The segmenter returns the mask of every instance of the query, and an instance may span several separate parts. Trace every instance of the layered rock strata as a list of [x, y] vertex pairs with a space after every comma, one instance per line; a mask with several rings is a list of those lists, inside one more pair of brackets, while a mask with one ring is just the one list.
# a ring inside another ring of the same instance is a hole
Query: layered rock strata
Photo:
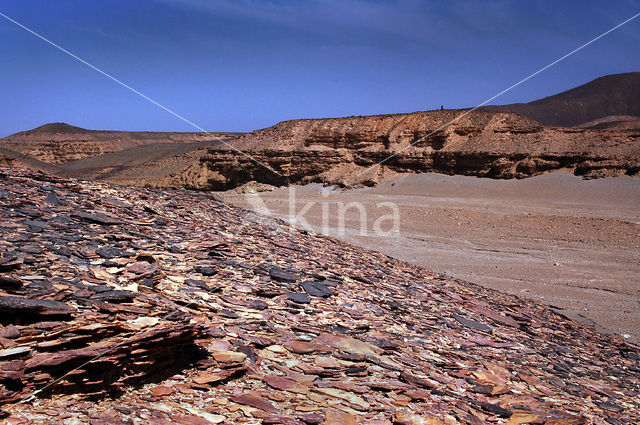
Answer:
[[48, 164], [62, 164], [70, 161], [93, 157], [141, 145], [169, 143], [186, 143], [215, 141], [219, 138], [227, 139], [237, 137], [237, 133], [168, 132], [140, 132], [88, 130], [62, 123], [55, 123], [45, 125], [32, 130], [17, 133], [0, 140], [0, 148], [8, 149], [31, 157]]
[[[535, 122], [512, 114], [457, 111], [433, 111], [407, 114], [329, 119], [284, 121], [273, 127], [247, 134], [232, 142], [241, 152], [222, 147], [211, 149], [190, 172], [197, 168], [198, 182], [191, 187], [207, 189], [228, 189], [252, 180], [276, 185], [317, 182], [346, 186], [375, 184], [397, 173], [435, 172], [497, 178], [524, 178], [559, 169], [570, 169], [576, 174], [591, 178], [625, 174], [634, 175], [640, 171], [640, 131], [593, 130], [545, 127]], [[460, 116], [456, 122], [447, 124]]]

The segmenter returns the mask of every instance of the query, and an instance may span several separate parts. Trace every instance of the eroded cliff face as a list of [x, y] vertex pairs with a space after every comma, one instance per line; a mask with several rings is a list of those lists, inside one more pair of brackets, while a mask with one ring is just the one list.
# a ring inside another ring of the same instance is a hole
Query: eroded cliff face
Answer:
[[511, 114], [473, 111], [450, 125], [445, 125], [465, 111], [435, 111], [407, 114], [329, 119], [285, 121], [269, 128], [247, 134], [233, 143], [246, 155], [230, 149], [212, 149], [200, 159], [198, 184], [193, 188], [221, 190], [234, 187], [252, 180], [277, 185], [318, 182], [343, 186], [374, 185], [400, 173], [436, 172], [496, 178], [523, 178], [562, 168], [572, 169], [575, 174], [590, 178], [625, 174], [634, 175], [640, 171], [640, 132], [632, 131], [591, 130], [545, 127], [533, 121]]

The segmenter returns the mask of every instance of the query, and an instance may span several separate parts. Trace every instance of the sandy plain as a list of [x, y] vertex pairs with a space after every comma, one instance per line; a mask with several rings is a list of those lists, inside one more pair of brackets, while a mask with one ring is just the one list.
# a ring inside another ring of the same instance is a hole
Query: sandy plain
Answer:
[[[605, 332], [621, 334], [632, 341], [640, 342], [640, 178], [620, 177], [586, 181], [564, 171], [521, 180], [496, 180], [434, 174], [406, 175], [373, 188], [340, 190], [319, 185], [295, 186], [257, 194], [221, 193], [228, 202], [293, 222], [298, 226], [329, 235], [450, 276], [545, 303], [561, 314], [593, 325]], [[394, 232], [392, 214], [396, 206], [399, 220]], [[374, 231], [376, 220], [380, 227], [386, 234]]]

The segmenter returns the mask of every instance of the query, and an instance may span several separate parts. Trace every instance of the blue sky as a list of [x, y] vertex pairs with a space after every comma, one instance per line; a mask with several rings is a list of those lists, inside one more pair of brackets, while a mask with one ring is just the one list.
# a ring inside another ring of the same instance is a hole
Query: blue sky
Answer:
[[[407, 0], [269, 0], [54, 0], [1, 0], [0, 11], [46, 37], [207, 130], [246, 131], [269, 126], [284, 119], [360, 115], [474, 106], [640, 11], [640, 0], [585, 1], [513, 0], [469, 0], [429, 1]], [[193, 131], [190, 126], [0, 17], [0, 93], [0, 137], [49, 122], [63, 122], [94, 129]], [[577, 86], [605, 74], [640, 71], [640, 17], [620, 29], [492, 102], [498, 104], [529, 101]]]

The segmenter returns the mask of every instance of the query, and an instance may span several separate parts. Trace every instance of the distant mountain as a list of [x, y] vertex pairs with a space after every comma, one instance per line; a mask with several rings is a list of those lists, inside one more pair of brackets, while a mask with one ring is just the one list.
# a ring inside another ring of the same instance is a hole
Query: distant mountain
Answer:
[[627, 116], [625, 120], [629, 121], [629, 117], [640, 117], [640, 72], [607, 75], [596, 79], [586, 84], [564, 92], [528, 103], [524, 103], [496, 106], [488, 106], [481, 108], [486, 111], [509, 112], [533, 119], [543, 124], [551, 126], [574, 127], [583, 127], [585, 123], [600, 120], [611, 122], [616, 120], [607, 120], [606, 117]]
[[93, 131], [70, 125], [66, 123], [49, 123], [33, 129], [23, 132], [17, 133], [13, 136], [19, 135], [25, 133], [83, 133], [89, 133]]

